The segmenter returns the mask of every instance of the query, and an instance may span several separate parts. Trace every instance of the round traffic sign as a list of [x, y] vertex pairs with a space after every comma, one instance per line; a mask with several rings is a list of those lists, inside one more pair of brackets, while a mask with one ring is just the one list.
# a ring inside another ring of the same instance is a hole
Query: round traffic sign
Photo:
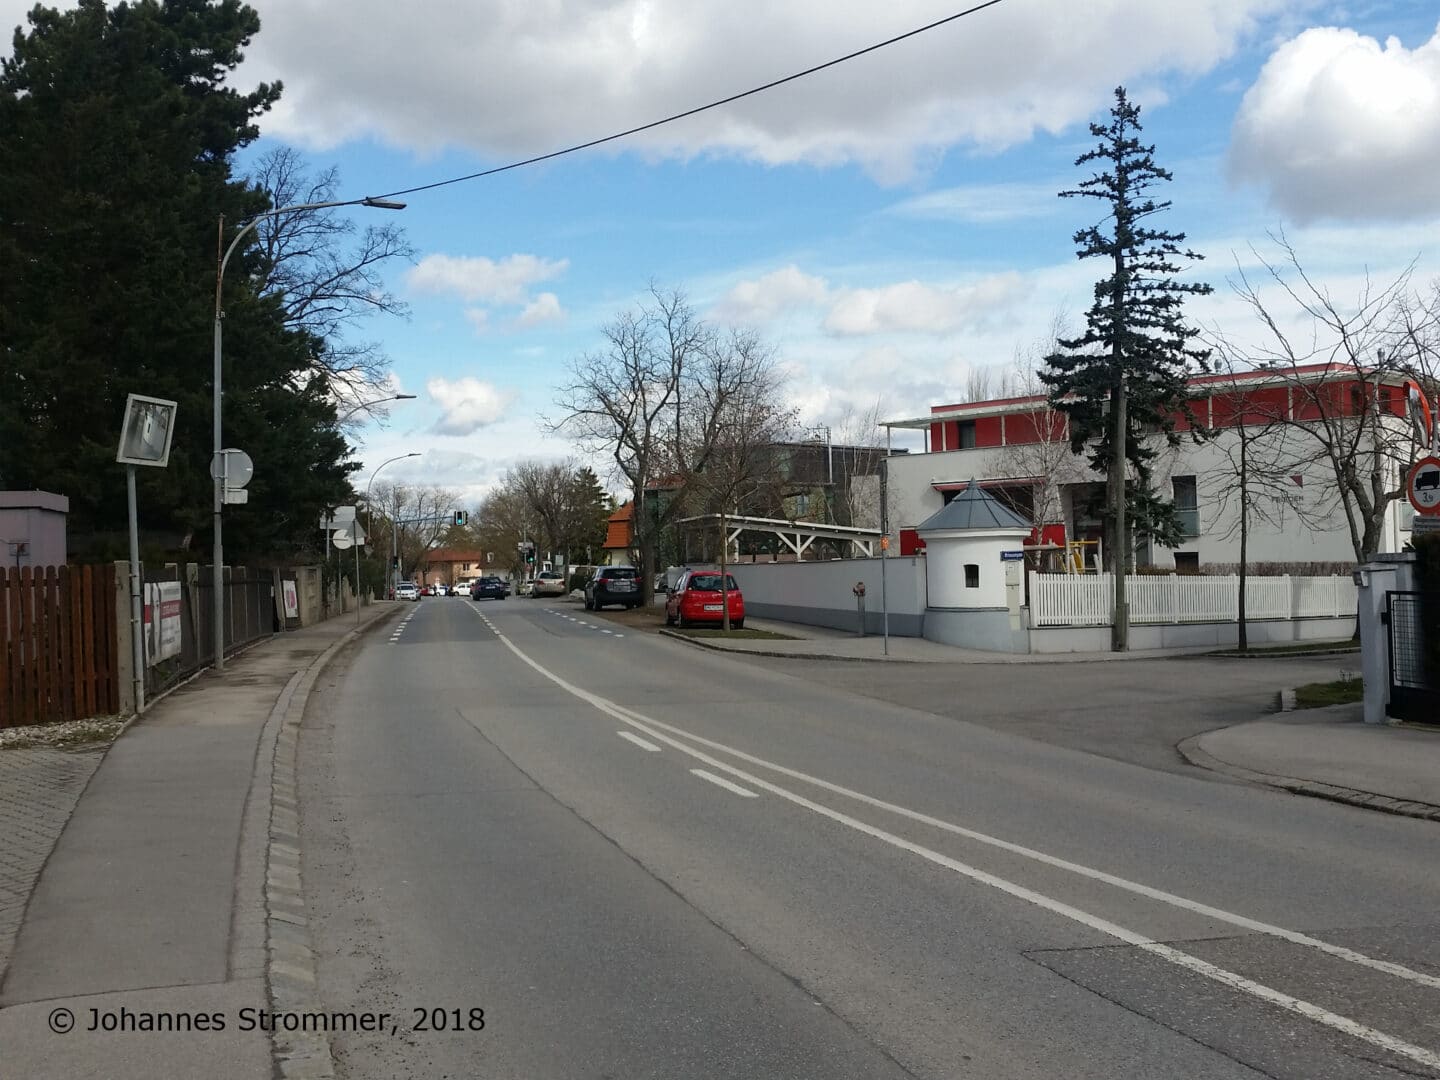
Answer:
[[212, 456], [211, 473], [213, 479], [221, 479], [223, 475], [227, 487], [233, 489], [244, 488], [253, 476], [254, 468], [252, 459], [242, 450], [227, 447]]
[[1418, 513], [1426, 515], [1440, 515], [1440, 457], [1428, 455], [1419, 459], [1410, 471], [1407, 483], [1407, 494], [1412, 505]]
[[337, 549], [346, 550], [354, 545], [354, 541], [350, 534], [343, 530], [335, 530], [332, 535], [332, 543]]

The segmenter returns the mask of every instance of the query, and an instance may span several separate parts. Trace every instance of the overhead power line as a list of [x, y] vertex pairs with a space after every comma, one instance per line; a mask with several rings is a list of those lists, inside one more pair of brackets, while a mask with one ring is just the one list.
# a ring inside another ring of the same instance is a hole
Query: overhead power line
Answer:
[[809, 76], [930, 31], [999, 4], [1003, 0], [986, 1], [901, 34], [806, 69], [688, 110], [602, 137], [489, 169], [371, 197], [385, 199], [422, 192], [490, 176], [557, 158], [634, 135], [735, 102]]

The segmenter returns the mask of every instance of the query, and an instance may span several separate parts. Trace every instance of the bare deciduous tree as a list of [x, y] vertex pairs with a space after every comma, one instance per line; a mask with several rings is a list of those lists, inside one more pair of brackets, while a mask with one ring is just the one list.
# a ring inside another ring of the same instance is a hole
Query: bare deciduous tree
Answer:
[[380, 483], [370, 494], [369, 516], [373, 520], [369, 531], [378, 550], [388, 558], [391, 551], [399, 551], [402, 568], [426, 568], [425, 557], [445, 536], [458, 502], [455, 492], [433, 485], [413, 485], [401, 483]]
[[[413, 263], [415, 251], [398, 224], [368, 225], [361, 231], [350, 217], [331, 210], [300, 211], [263, 219], [256, 228], [265, 263], [255, 289], [263, 295], [278, 296], [288, 327], [306, 332], [321, 344], [313, 363], [330, 381], [332, 391], [340, 401], [353, 406], [385, 390], [390, 362], [376, 343], [346, 341], [346, 334], [366, 317], [375, 314], [408, 316], [408, 305], [386, 289], [381, 267], [394, 259]], [[260, 158], [250, 182], [267, 192], [274, 207], [334, 200], [340, 177], [334, 167], [311, 174], [298, 150], [282, 146]]]
[[[1309, 276], [1292, 246], [1281, 235], [1273, 238], [1283, 251], [1284, 267], [1255, 255], [1294, 310], [1281, 313], [1241, 269], [1233, 286], [1267, 331], [1267, 342], [1252, 353], [1255, 363], [1282, 378], [1290, 393], [1285, 422], [1307, 445], [1306, 459], [1323, 464], [1334, 480], [1334, 498], [1343, 513], [1357, 563], [1379, 550], [1389, 506], [1404, 496], [1404, 475], [1417, 450], [1414, 432], [1388, 408], [1396, 381], [1409, 376], [1434, 385], [1439, 306], [1411, 293], [1411, 268], [1381, 286], [1366, 279], [1353, 300], [1341, 301]], [[1303, 327], [1298, 334], [1285, 329], [1297, 316]]]
[[1017, 348], [1010, 366], [1000, 377], [1001, 392], [1007, 396], [1037, 398], [1034, 411], [1016, 413], [1007, 417], [1007, 445], [988, 459], [985, 470], [990, 476], [1033, 479], [1029, 504], [1006, 501], [1003, 487], [997, 495], [1013, 509], [1027, 517], [1037, 532], [1047, 525], [1064, 521], [1062, 490], [1064, 484], [1083, 483], [1094, 479], [1084, 462], [1073, 453], [1064, 417], [1051, 409], [1046, 399], [1048, 391], [1037, 374], [1056, 341], [1069, 333], [1063, 314], [1053, 314], [1047, 336], [1025, 347]]
[[700, 388], [699, 409], [716, 418], [713, 444], [705, 463], [692, 479], [697, 503], [718, 514], [723, 630], [731, 629], [727, 584], [729, 540], [726, 514], [740, 512], [746, 503], [754, 503], [766, 487], [775, 489], [781, 481], [775, 453], [775, 445], [791, 437], [798, 419], [794, 409], [780, 404], [779, 377], [768, 350], [752, 335], [736, 333], [731, 336], [728, 351], [733, 361], [748, 370], [750, 376], [742, 381], [721, 379]]
[[556, 398], [562, 414], [550, 427], [576, 438], [588, 451], [607, 454], [634, 495], [633, 530], [640, 563], [644, 603], [652, 598], [657, 538], [691, 503], [697, 477], [705, 471], [721, 439], [727, 409], [746, 389], [773, 377], [773, 359], [751, 334], [727, 333], [699, 318], [682, 292], [651, 286], [647, 303], [620, 315], [603, 329], [604, 347], [571, 363], [571, 378]]
[[1248, 650], [1246, 594], [1249, 577], [1249, 541], [1252, 522], [1260, 521], [1281, 532], [1289, 521], [1314, 529], [1329, 515], [1309, 494], [1296, 470], [1307, 456], [1304, 438], [1287, 422], [1287, 414], [1255, 398], [1255, 379], [1242, 377], [1254, 368], [1231, 344], [1216, 336], [1210, 341], [1217, 371], [1228, 377], [1211, 386], [1240, 404], [1236, 423], [1222, 432], [1213, 432], [1211, 445], [1222, 457], [1223, 467], [1207, 474], [1202, 487], [1219, 519], [1234, 514], [1229, 526], [1219, 534], [1226, 539], [1238, 538], [1238, 648], [1243, 652]]

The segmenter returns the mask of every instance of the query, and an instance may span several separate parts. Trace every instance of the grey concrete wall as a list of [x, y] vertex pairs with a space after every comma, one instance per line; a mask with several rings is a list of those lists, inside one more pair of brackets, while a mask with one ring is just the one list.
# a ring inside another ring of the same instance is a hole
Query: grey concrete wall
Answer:
[[1031, 650], [1027, 631], [1022, 627], [1012, 628], [1008, 609], [941, 609], [931, 608], [926, 613], [923, 637], [940, 643], [970, 649], [1007, 653], [1025, 653]]
[[[883, 628], [881, 559], [874, 558], [792, 563], [739, 563], [729, 567], [744, 596], [747, 613], [760, 617], [853, 631], [858, 629], [860, 619], [852, 589], [858, 581], [866, 583], [865, 632], [881, 634]], [[886, 605], [889, 611], [889, 633], [898, 636], [922, 636], [925, 619], [925, 570], [922, 558], [888, 558], [884, 569]]]
[[[1132, 650], [1196, 647], [1232, 648], [1238, 644], [1238, 626], [1235, 622], [1212, 623], [1134, 625], [1130, 627], [1129, 643]], [[1345, 639], [1352, 635], [1355, 627], [1355, 617], [1252, 621], [1247, 623], [1247, 637], [1250, 644], [1258, 644]], [[1029, 632], [1030, 651], [1035, 653], [1102, 652], [1110, 650], [1110, 629], [1109, 625], [1097, 627], [1032, 628]]]

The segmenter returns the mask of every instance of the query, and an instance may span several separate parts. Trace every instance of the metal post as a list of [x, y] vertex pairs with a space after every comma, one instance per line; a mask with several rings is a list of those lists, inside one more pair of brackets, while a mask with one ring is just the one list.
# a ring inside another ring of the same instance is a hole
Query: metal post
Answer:
[[[384, 209], [405, 209], [403, 203], [371, 197], [354, 200], [315, 202], [289, 205], [262, 212], [240, 228], [227, 247], [224, 243], [224, 215], [219, 215], [217, 235], [217, 273], [216, 277], [213, 340], [213, 449], [217, 461], [222, 449], [222, 304], [224, 275], [229, 260], [245, 236], [263, 220], [288, 213], [348, 206], [365, 206]], [[213, 629], [215, 650], [214, 667], [218, 671], [224, 668], [224, 591], [222, 523], [223, 500], [227, 477], [223, 474], [215, 479], [213, 514], [213, 562], [214, 610]]]
[[888, 463], [892, 450], [891, 443], [892, 429], [887, 426], [887, 455], [882, 461], [881, 485], [882, 515], [881, 575], [882, 579], [883, 654], [889, 656], [889, 635], [887, 573], [889, 532], [888, 503]]
[[212, 603], [213, 615], [212, 628], [215, 651], [214, 666], [217, 671], [224, 670], [224, 592], [222, 518], [223, 499], [226, 480], [226, 461], [222, 454], [222, 424], [221, 413], [222, 391], [222, 335], [219, 287], [217, 282], [217, 295], [213, 337], [213, 462], [220, 465], [213, 487], [213, 599]]
[[[356, 616], [356, 625], [359, 626], [361, 622], [360, 611], [361, 604], [360, 595], [361, 586], [360, 581], [360, 543], [357, 535], [355, 539], [355, 575], [356, 579], [355, 590]], [[358, 517], [354, 531], [358, 532]]]
[[827, 521], [831, 524], [835, 524], [834, 505], [833, 446], [830, 426], [826, 425], [825, 429], [827, 446]]
[[143, 712], [145, 707], [145, 657], [143, 631], [143, 610], [141, 572], [138, 538], [138, 524], [135, 465], [127, 465], [127, 489], [129, 525], [131, 614], [133, 689], [136, 714]]

